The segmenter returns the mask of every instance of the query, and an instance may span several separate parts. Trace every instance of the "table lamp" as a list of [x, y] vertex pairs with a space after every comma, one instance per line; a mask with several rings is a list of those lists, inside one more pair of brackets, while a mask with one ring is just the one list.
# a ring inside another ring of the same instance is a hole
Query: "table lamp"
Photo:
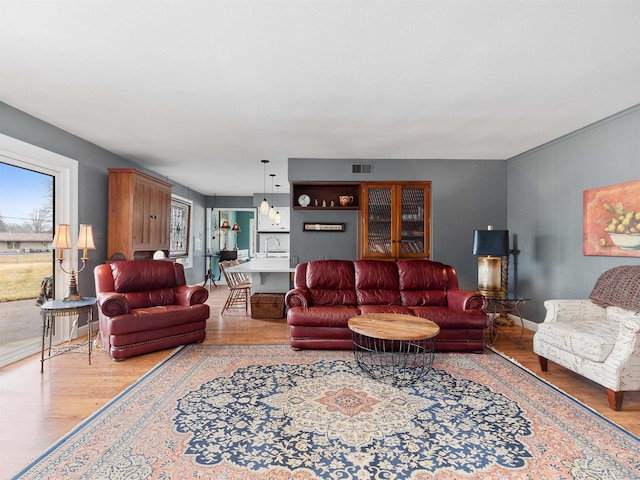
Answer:
[[52, 244], [52, 248], [59, 250], [58, 261], [61, 270], [70, 275], [70, 281], [68, 287], [68, 292], [63, 301], [78, 301], [84, 299], [78, 292], [76, 274], [80, 272], [85, 268], [88, 257], [88, 250], [95, 248], [92, 231], [92, 225], [85, 224], [81, 224], [80, 227], [76, 249], [83, 249], [82, 263], [82, 267], [76, 272], [72, 264], [70, 271], [64, 268], [64, 250], [72, 248], [70, 229], [70, 225], [66, 224], [61, 224], [56, 227], [56, 230]]
[[234, 223], [234, 224], [231, 230], [235, 233], [235, 241], [234, 250], [238, 250], [237, 240], [238, 238], [238, 232], [242, 231], [241, 230], [238, 224], [239, 223]]
[[228, 220], [225, 219], [221, 225], [219, 229], [223, 231], [224, 237], [224, 246], [221, 250], [226, 251], [228, 250], [228, 233], [231, 228], [230, 224], [229, 224]]
[[486, 230], [476, 230], [474, 234], [473, 249], [473, 254], [478, 256], [478, 291], [482, 294], [489, 297], [506, 297], [508, 289], [507, 280], [507, 273], [503, 267], [509, 263], [503, 264], [503, 257], [507, 257], [508, 263], [509, 247], [509, 234], [508, 230], [494, 230], [490, 224]]

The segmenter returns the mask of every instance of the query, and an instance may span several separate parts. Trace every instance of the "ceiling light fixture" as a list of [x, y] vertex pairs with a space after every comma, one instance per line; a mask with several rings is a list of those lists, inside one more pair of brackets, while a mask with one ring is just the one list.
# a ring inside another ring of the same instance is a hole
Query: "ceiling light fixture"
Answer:
[[275, 201], [276, 211], [274, 219], [276, 225], [279, 225], [281, 222], [281, 216], [278, 209], [278, 197], [280, 184], [275, 184], [276, 190], [276, 194]]
[[269, 205], [266, 198], [266, 164], [270, 162], [269, 161], [264, 159], [260, 161], [263, 163], [263, 191], [264, 197], [260, 205], [260, 213], [263, 214], [267, 214], [269, 210]]
[[271, 206], [268, 213], [270, 219], [274, 219], [276, 214], [276, 211], [274, 207], [274, 190], [273, 192], [274, 184], [274, 180], [275, 174], [271, 173], [273, 174], [270, 174], [272, 187], [271, 190]]

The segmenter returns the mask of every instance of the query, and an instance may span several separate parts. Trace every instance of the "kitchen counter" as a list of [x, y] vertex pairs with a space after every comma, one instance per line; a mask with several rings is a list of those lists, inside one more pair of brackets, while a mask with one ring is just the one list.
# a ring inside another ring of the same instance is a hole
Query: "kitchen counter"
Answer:
[[289, 263], [289, 257], [285, 258], [261, 258], [242, 263], [228, 268], [228, 271], [245, 273], [251, 278], [252, 284], [252, 293], [285, 293], [291, 289], [291, 274], [296, 270]]
[[266, 258], [254, 259], [248, 262], [245, 262], [228, 268], [229, 271], [248, 273], [277, 272], [294, 272], [295, 268], [290, 267], [289, 261], [289, 257], [274, 258]]

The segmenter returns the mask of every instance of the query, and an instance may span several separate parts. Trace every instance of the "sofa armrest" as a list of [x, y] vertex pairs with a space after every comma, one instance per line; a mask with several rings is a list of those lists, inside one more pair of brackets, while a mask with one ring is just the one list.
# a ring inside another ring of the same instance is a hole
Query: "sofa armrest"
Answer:
[[546, 312], [544, 323], [552, 322], [573, 321], [587, 317], [593, 319], [605, 321], [606, 317], [606, 309], [597, 305], [590, 300], [586, 299], [552, 299], [544, 301], [544, 305]]
[[458, 289], [447, 290], [447, 301], [448, 307], [457, 310], [482, 310], [486, 308], [487, 304], [486, 298], [478, 292]]
[[119, 315], [128, 314], [130, 311], [128, 300], [124, 295], [115, 292], [97, 293], [98, 306], [102, 314], [108, 317], [114, 317]]
[[175, 288], [176, 304], [186, 306], [190, 306], [198, 304], [202, 304], [206, 302], [209, 294], [207, 289], [202, 286], [189, 286], [183, 285]]
[[298, 307], [308, 307], [310, 302], [309, 294], [308, 290], [304, 289], [296, 288], [286, 293], [285, 300], [285, 304], [287, 308]]

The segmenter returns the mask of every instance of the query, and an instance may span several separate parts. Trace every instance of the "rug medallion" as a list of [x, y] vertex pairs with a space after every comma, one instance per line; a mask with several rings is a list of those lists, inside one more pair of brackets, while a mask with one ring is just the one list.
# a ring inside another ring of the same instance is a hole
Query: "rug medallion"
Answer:
[[640, 471], [639, 440], [497, 354], [437, 354], [431, 373], [413, 386], [396, 387], [370, 379], [359, 371], [351, 352], [293, 351], [287, 346], [216, 346], [194, 345], [183, 348], [77, 429], [22, 473], [18, 478], [159, 479], [197, 478], [226, 479], [369, 479], [538, 478], [611, 479], [633, 478]]

